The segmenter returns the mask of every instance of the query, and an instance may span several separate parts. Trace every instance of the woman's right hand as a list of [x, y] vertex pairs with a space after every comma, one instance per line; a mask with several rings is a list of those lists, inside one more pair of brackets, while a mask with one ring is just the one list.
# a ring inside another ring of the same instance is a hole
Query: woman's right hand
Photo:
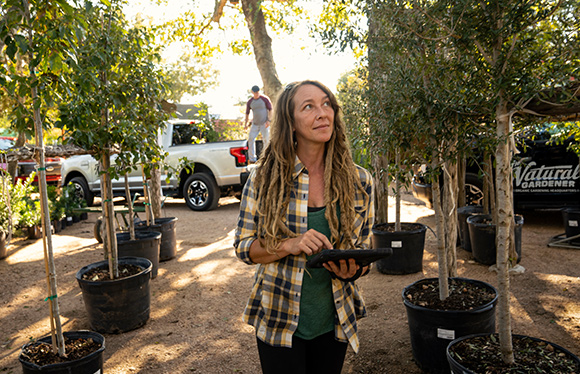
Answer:
[[332, 249], [332, 245], [325, 235], [313, 229], [309, 229], [306, 233], [302, 234], [297, 237], [286, 240], [281, 244], [278, 250], [280, 255], [285, 255], [289, 254], [298, 255], [302, 253], [309, 255], [315, 254], [324, 249]]

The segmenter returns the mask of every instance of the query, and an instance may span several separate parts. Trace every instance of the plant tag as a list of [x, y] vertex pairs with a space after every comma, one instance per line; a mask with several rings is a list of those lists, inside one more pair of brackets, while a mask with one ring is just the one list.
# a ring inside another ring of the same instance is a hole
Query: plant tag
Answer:
[[450, 340], [454, 340], [455, 338], [455, 331], [453, 330], [449, 330], [438, 328], [437, 330], [437, 334], [438, 338]]
[[402, 241], [392, 241], [391, 244], [391, 248], [402, 248]]
[[67, 221], [72, 222], [73, 218], [72, 220], [72, 217], [67, 217]]
[[578, 227], [578, 221], [576, 220], [569, 220], [568, 223], [569, 226], [572, 227]]
[[101, 369], [98, 369], [97, 371], [92, 374], [102, 374]]

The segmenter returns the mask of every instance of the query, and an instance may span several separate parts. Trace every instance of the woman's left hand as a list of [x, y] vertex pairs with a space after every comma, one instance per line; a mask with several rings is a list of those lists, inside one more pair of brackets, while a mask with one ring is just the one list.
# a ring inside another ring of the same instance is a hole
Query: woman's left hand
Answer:
[[[361, 266], [357, 265], [354, 259], [350, 258], [348, 261], [343, 259], [339, 260], [338, 266], [334, 261], [330, 261], [323, 264], [324, 268], [333, 273], [339, 278], [344, 279], [348, 279], [354, 277]], [[361, 273], [362, 275], [366, 270], [366, 266]]]

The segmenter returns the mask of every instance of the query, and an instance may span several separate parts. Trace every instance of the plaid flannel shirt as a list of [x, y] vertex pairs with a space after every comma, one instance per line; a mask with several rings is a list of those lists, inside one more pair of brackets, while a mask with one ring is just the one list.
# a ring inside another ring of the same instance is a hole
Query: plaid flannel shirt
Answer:
[[[288, 256], [268, 264], [258, 264], [250, 297], [243, 315], [243, 320], [254, 327], [258, 338], [273, 346], [292, 347], [292, 336], [298, 326], [300, 298], [306, 260], [306, 254]], [[357, 334], [357, 319], [366, 316], [366, 311], [362, 297], [355, 283], [332, 279], [332, 287], [336, 310], [335, 335], [339, 341], [349, 342], [355, 352], [359, 351], [359, 342]], [[234, 245], [237, 257], [247, 264], [254, 265], [249, 254], [251, 244], [257, 237], [257, 206], [255, 186], [253, 182], [255, 172], [251, 173], [243, 191]], [[353, 240], [356, 248], [365, 249], [370, 248], [370, 234], [374, 218], [373, 189], [372, 177], [366, 169], [357, 166], [362, 185], [370, 198], [365, 201], [364, 194], [357, 190], [355, 198], [356, 222]], [[308, 173], [303, 164], [296, 158], [293, 176], [294, 184], [286, 216], [286, 223], [291, 231], [301, 235], [307, 231]]]

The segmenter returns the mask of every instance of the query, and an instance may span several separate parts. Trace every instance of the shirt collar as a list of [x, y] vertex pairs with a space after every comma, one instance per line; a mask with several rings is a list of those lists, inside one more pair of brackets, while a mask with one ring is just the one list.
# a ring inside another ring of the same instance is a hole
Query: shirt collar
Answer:
[[308, 172], [304, 165], [301, 161], [297, 155], [295, 158], [295, 162], [293, 175], [293, 179], [294, 179], [298, 178], [299, 174], [303, 173], [303, 172], [307, 174]]

